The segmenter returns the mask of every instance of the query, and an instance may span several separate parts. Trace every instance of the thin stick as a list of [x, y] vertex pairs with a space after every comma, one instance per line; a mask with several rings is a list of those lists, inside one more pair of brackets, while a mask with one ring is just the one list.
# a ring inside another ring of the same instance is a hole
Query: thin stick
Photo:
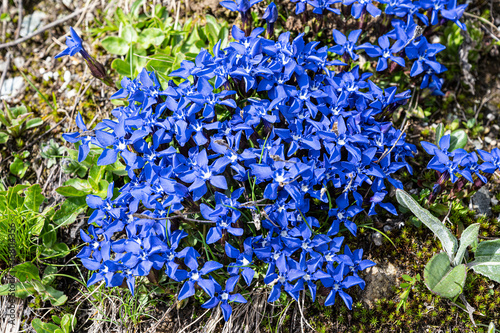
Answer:
[[6, 56], [5, 68], [0, 79], [0, 95], [1, 93], [1, 92], [5, 78], [10, 66], [11, 58], [11, 54], [9, 51]]
[[23, 17], [23, 2], [22, 0], [18, 0], [18, 24], [17, 29], [15, 33], [15, 38], [13, 39], [17, 39], [19, 36], [21, 29]]
[[184, 332], [186, 329], [193, 325], [197, 322], [204, 317], [205, 314], [212, 310], [213, 309], [209, 309], [207, 310], [200, 316], [194, 321], [188, 325], [184, 327], [182, 331], [178, 332], [180, 333]]
[[[299, 304], [298, 308], [301, 315], [301, 320], [303, 320], [307, 326], [313, 330], [314, 332], [314, 328], [310, 325], [308, 321], [306, 320], [301, 307], [300, 302], [297, 303]], [[303, 298], [302, 300], [302, 307], [303, 305]]]
[[78, 10], [71, 14], [53, 22], [22, 38], [20, 38], [8, 43], [0, 44], [0, 49], [1, 49], [17, 45], [28, 40], [41, 33], [54, 27], [71, 19], [75, 17], [87, 9], [85, 8]]
[[385, 157], [389, 154], [391, 153], [391, 152], [395, 147], [407, 129], [409, 125], [409, 123], [406, 123], [398, 138], [391, 148], [387, 151], [385, 151], [382, 155], [375, 163], [378, 163]]
[[[2, 24], [2, 42], [5, 42], [6, 35], [6, 31], [7, 21], [3, 21]], [[7, 13], [8, 11], [8, 0], [3, 0], [2, 5], [2, 11], [3, 13]]]
[[491, 27], [495, 29], [496, 31], [500, 32], [500, 29], [495, 26], [494, 24], [487, 20], [482, 17], [475, 15], [470, 13], [464, 12], [464, 15], [470, 17], [477, 19], [487, 24]]

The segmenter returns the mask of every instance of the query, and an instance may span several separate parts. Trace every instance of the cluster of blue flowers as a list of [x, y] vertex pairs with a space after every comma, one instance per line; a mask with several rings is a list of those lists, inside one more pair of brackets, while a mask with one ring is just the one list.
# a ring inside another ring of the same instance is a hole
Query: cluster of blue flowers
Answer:
[[[88, 233], [81, 231], [81, 237], [88, 245], [77, 255], [87, 269], [95, 271], [88, 285], [104, 280], [109, 288], [126, 283], [133, 293], [136, 277], [148, 275], [151, 269], [163, 270], [172, 280], [184, 282], [179, 294], [180, 300], [194, 295], [196, 285], [211, 297], [204, 306], [209, 308], [221, 304], [226, 321], [231, 313], [230, 302], [247, 302], [234, 290], [241, 274], [247, 286], [252, 283], [257, 267], [266, 267], [264, 282], [273, 287], [267, 301], [275, 302], [283, 290], [295, 299], [307, 287], [314, 301], [319, 284], [330, 290], [325, 305], [333, 305], [338, 294], [350, 309], [353, 301], [345, 290], [356, 285], [365, 286], [358, 272], [375, 264], [362, 258], [363, 251], [342, 247], [344, 237], [337, 236], [342, 224], [355, 236], [358, 228], [352, 219], [367, 208], [369, 216], [375, 214], [378, 206], [396, 215], [394, 205], [383, 201], [389, 184], [402, 189], [401, 182], [391, 177], [401, 167], [413, 171], [406, 161], [417, 149], [405, 141], [405, 134], [383, 119], [409, 100], [409, 91], [398, 93], [396, 87], [381, 89], [356, 67], [349, 71], [333, 72], [331, 66], [342, 66], [342, 62], [328, 59], [327, 49], [314, 42], [306, 44], [301, 34], [291, 42], [289, 33], [283, 33], [276, 42], [259, 36], [264, 30], [258, 27], [248, 37], [235, 26], [231, 34], [237, 41], [222, 51], [218, 43], [211, 53], [204, 49], [193, 62], [185, 61], [170, 75], [179, 78], [179, 85], [171, 81], [165, 90], [161, 87], [154, 73], [143, 70], [136, 79], [123, 78], [120, 89], [112, 98], [127, 98], [128, 105], [112, 110], [115, 120], [105, 119], [89, 132], [79, 114], [76, 123], [82, 132], [63, 135], [67, 141], [80, 142], [79, 161], [84, 160], [91, 144], [104, 148], [97, 165], [110, 165], [120, 157], [124, 160], [130, 181], [119, 189], [119, 196], [113, 197], [114, 183], [110, 184], [106, 199], [89, 194], [86, 202], [94, 211], [89, 220]], [[208, 222], [210, 226], [205, 236], [206, 244], [220, 243], [225, 249], [224, 257], [233, 259], [226, 267], [229, 277], [224, 284], [209, 274], [223, 268], [219, 253], [208, 262], [195, 248], [183, 245], [183, 240], [189, 236], [183, 224], [194, 222], [196, 227]]]
[[[444, 185], [449, 179], [454, 183], [461, 179], [460, 187], [467, 182], [473, 183], [478, 187], [486, 184], [493, 173], [500, 169], [500, 149], [494, 148], [490, 153], [480, 149], [475, 152], [468, 152], [461, 148], [450, 151], [451, 136], [449, 134], [442, 137], [439, 142], [439, 147], [429, 142], [421, 142], [423, 148], [428, 154], [433, 156], [426, 168], [438, 171], [441, 175], [434, 187], [433, 197], [444, 189]], [[483, 162], [479, 164], [478, 153]]]
[[[236, 40], [222, 50], [219, 42], [212, 51], [202, 50], [193, 62], [183, 61], [180, 68], [169, 75], [175, 78], [162, 88], [154, 72], [143, 70], [135, 79], [123, 78], [120, 89], [112, 98], [127, 99], [126, 105], [112, 110], [113, 119], [105, 119], [89, 131], [79, 113], [76, 120], [80, 132], [63, 135], [68, 142], [80, 143], [78, 161], [84, 161], [92, 144], [104, 149], [96, 164], [103, 166], [113, 164], [119, 157], [125, 162], [129, 180], [114, 197], [114, 183], [110, 183], [106, 199], [90, 194], [86, 201], [93, 210], [87, 232], [81, 231], [81, 239], [87, 244], [78, 255], [86, 269], [95, 271], [88, 285], [104, 280], [108, 287], [127, 285], [133, 294], [137, 277], [146, 276], [154, 269], [183, 284], [178, 296], [179, 300], [192, 296], [197, 286], [211, 298], [202, 306], [210, 308], [220, 305], [226, 320], [231, 316], [231, 302], [247, 302], [236, 288], [240, 277], [250, 287], [259, 268], [265, 269], [264, 283], [272, 287], [268, 301], [275, 302], [284, 291], [295, 299], [307, 288], [314, 302], [318, 286], [330, 290], [324, 305], [333, 305], [338, 293], [349, 309], [353, 300], [345, 290], [356, 285], [365, 288], [358, 272], [375, 264], [364, 259], [362, 249], [351, 251], [339, 234], [341, 225], [356, 236], [355, 217], [366, 210], [368, 215], [377, 214], [378, 207], [396, 215], [394, 205], [384, 201], [390, 185], [402, 189], [402, 183], [392, 175], [401, 168], [413, 172], [406, 159], [416, 153], [416, 147], [406, 142], [406, 135], [386, 120], [411, 97], [408, 91], [398, 93], [396, 87], [380, 88], [369, 79], [372, 73], [360, 73], [358, 65], [346, 70], [347, 63], [358, 58], [356, 51], [361, 49], [377, 60], [377, 71], [386, 70], [389, 61], [405, 67], [403, 56], [415, 60], [411, 69], [411, 77], [424, 73], [423, 85], [439, 95], [443, 81], [435, 76], [446, 69], [434, 57], [444, 46], [428, 43], [413, 20], [414, 16], [428, 24], [420, 9], [432, 12], [431, 24], [438, 19], [437, 12], [458, 23], [465, 7], [435, 1], [390, 1], [385, 8], [386, 13], [403, 19], [392, 20], [393, 30], [378, 39], [378, 46], [367, 43], [356, 45], [362, 30], [352, 31], [347, 37], [335, 29], [333, 35], [336, 45], [319, 47], [318, 42], [305, 43], [302, 33], [291, 41], [290, 33], [282, 33], [276, 41], [262, 37], [264, 28], [256, 28], [248, 35], [234, 25], [231, 36]], [[382, 12], [370, 1], [345, 1], [346, 6], [352, 4], [353, 17], [359, 18], [365, 11], [376, 17]], [[219, 243], [224, 253], [205, 251], [206, 256], [187, 244], [193, 230], [202, 236], [205, 249]], [[80, 54], [90, 59], [79, 38], [73, 30], [67, 40], [68, 49], [57, 56]], [[221, 1], [226, 8], [240, 12], [244, 23], [248, 22], [250, 6], [260, 1]], [[298, 1], [298, 13], [309, 3], [317, 10], [339, 11], [329, 6], [341, 0], [326, 1]], [[269, 36], [278, 17], [276, 5], [271, 4], [264, 13]], [[459, 173], [474, 172], [471, 161]], [[341, 60], [329, 58], [329, 51], [341, 56]], [[426, 147], [437, 155], [442, 150]], [[227, 274], [218, 274], [225, 267]], [[460, 163], [471, 158], [460, 158]]]
[[[467, 5], [457, 5], [455, 0], [446, 1], [440, 0], [409, 1], [405, 0], [379, 1], [385, 5], [385, 14], [391, 18], [390, 23], [393, 29], [384, 35], [378, 38], [378, 46], [367, 43], [357, 45], [358, 39], [362, 33], [362, 29], [353, 31], [347, 37], [337, 30], [333, 30], [333, 37], [336, 45], [327, 50], [344, 57], [345, 62], [350, 58], [355, 61], [359, 58], [356, 50], [364, 50], [368, 56], [377, 59], [376, 71], [382, 71], [387, 69], [389, 60], [400, 66], [405, 67], [405, 55], [408, 60], [414, 60], [409, 74], [413, 77], [423, 73], [420, 89], [429, 88], [433, 95], [443, 95], [441, 90], [444, 80], [437, 76], [448, 69], [436, 60], [436, 54], [446, 48], [440, 44], [431, 44], [422, 34], [422, 29], [417, 23], [425, 25], [436, 25], [447, 20], [452, 21], [465, 31], [467, 27], [460, 20]], [[350, 5], [352, 18], [359, 19], [367, 12], [374, 17], [380, 16], [382, 11], [369, 0], [291, 0], [296, 3], [296, 14], [302, 13], [308, 4], [314, 8], [313, 13], [323, 14], [325, 10], [340, 15], [340, 9], [329, 7], [335, 4]], [[249, 16], [250, 8], [261, 0], [248, 1], [244, 0], [232, 1], [221, 1], [221, 5], [233, 11], [239, 11], [245, 25]], [[262, 18], [267, 22], [267, 36], [271, 35], [278, 16], [276, 5], [272, 2], [267, 8]]]

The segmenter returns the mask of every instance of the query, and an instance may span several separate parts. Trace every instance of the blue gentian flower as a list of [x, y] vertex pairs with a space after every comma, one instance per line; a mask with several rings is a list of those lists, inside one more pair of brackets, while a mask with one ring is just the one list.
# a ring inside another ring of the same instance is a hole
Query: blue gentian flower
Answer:
[[237, 293], [233, 293], [238, 281], [239, 276], [234, 276], [227, 279], [224, 290], [214, 279], [215, 291], [217, 295], [215, 295], [208, 301], [201, 305], [204, 308], [212, 308], [220, 304], [223, 314], [225, 321], [228, 321], [232, 313], [232, 308], [229, 302], [246, 303], [247, 301], [241, 294]]
[[194, 248], [190, 247], [185, 251], [184, 264], [191, 270], [189, 271], [178, 269], [175, 274], [177, 280], [182, 281], [187, 280], [183, 285], [179, 293], [178, 300], [182, 300], [195, 294], [195, 285], [199, 286], [211, 297], [213, 297], [215, 290], [215, 285], [212, 279], [201, 277], [208, 274], [211, 272], [223, 267], [223, 265], [214, 261], [207, 261], [202, 268], [200, 268], [197, 259], [200, 255]]
[[71, 37], [70, 36], [66, 37], [66, 42], [67, 48], [63, 51], [56, 55], [55, 58], [59, 58], [67, 55], [72, 56], [83, 51], [84, 49], [82, 44], [82, 40], [75, 31], [72, 27], [70, 27], [70, 31]]

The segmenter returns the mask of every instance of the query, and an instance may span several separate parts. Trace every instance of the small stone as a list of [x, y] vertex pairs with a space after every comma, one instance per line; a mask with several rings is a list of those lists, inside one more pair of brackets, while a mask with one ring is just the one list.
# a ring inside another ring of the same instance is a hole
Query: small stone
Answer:
[[497, 141], [495, 140], [494, 139], [491, 143], [492, 146], [496, 146], [497, 145]]
[[19, 69], [23, 69], [24, 67], [25, 62], [25, 58], [23, 57], [15, 57], [13, 60], [13, 64]]
[[24, 86], [24, 80], [23, 78], [19, 76], [19, 77], [10, 78], [4, 81], [4, 83], [0, 92], [0, 99], [3, 100], [9, 100], [17, 96], [22, 90]]
[[484, 141], [489, 144], [494, 140], [490, 137], [488, 136], [486, 137], [485, 137]]
[[481, 187], [472, 197], [472, 206], [478, 215], [484, 215], [489, 216], [492, 214], [491, 209], [491, 204], [490, 193], [488, 189], [484, 187]]
[[35, 31], [45, 23], [43, 22], [47, 19], [47, 14], [40, 11], [35, 11], [33, 14], [25, 16], [22, 21], [20, 33], [20, 37], [24, 37], [30, 34]]
[[71, 72], [67, 70], [64, 73], [63, 78], [64, 82], [70, 82], [71, 80]]
[[436, 44], [440, 42], [440, 37], [438, 35], [434, 35], [431, 39], [431, 43], [434, 44]]
[[69, 90], [71, 91], [66, 91], [65, 93], [65, 97], [69, 99], [71, 99], [76, 96], [77, 96], [77, 91], [74, 89]]
[[389, 262], [386, 266], [378, 265], [370, 267], [364, 272], [361, 272], [366, 283], [366, 287], [361, 293], [361, 301], [371, 308], [379, 298], [380, 299], [384, 298], [389, 299], [394, 295], [393, 286], [397, 284], [397, 277], [399, 274], [397, 268]]
[[487, 120], [489, 120], [491, 121], [495, 119], [495, 115], [492, 113], [490, 113], [486, 116]]
[[372, 235], [372, 239], [373, 243], [377, 246], [381, 246], [383, 244], [382, 241], [382, 235], [378, 232], [374, 232]]
[[483, 145], [481, 141], [477, 140], [473, 140], [472, 143], [477, 151], [477, 149], [482, 149], [483, 147]]
[[498, 131], [500, 131], [500, 126], [496, 124], [495, 124], [491, 126], [493, 130]]
[[385, 226], [384, 224], [383, 231], [386, 233], [393, 229], [393, 227], [391, 225], [387, 224]]

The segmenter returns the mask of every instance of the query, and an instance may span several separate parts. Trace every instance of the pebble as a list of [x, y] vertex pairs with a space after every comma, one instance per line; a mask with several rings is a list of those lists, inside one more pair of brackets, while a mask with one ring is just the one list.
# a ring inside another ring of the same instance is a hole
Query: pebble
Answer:
[[30, 34], [43, 25], [47, 17], [47, 14], [40, 11], [34, 11], [33, 14], [25, 16], [22, 21], [20, 32], [20, 37], [24, 37]]
[[440, 37], [436, 35], [434, 35], [431, 39], [431, 43], [434, 44], [436, 44], [440, 42]]
[[383, 244], [382, 241], [382, 235], [378, 232], [374, 232], [372, 235], [372, 239], [373, 243], [377, 246], [381, 246]]
[[493, 129], [493, 130], [498, 131], [500, 131], [500, 126], [496, 124], [495, 124], [491, 126]]
[[77, 96], [77, 91], [74, 89], [69, 90], [71, 91], [66, 91], [65, 93], [65, 97], [69, 99], [73, 98], [73, 97]]
[[486, 116], [487, 120], [489, 120], [491, 121], [495, 119], [495, 115], [492, 113], [490, 113]]
[[488, 136], [484, 138], [484, 141], [489, 144], [494, 140], [490, 137]]
[[497, 141], [495, 140], [494, 139], [491, 143], [491, 146], [496, 146], [497, 145]]
[[24, 68], [25, 60], [25, 58], [23, 57], [15, 57], [13, 60], [13, 64], [19, 69], [20, 69]]
[[67, 70], [64, 73], [63, 77], [64, 81], [69, 83], [71, 80], [71, 72]]
[[483, 147], [483, 145], [481, 141], [477, 140], [473, 140], [472, 143], [477, 151], [477, 149], [482, 149]]
[[488, 189], [484, 187], [481, 187], [472, 197], [471, 204], [472, 202], [472, 207], [476, 212], [479, 215], [483, 215], [490, 216], [492, 212], [491, 211], [491, 200], [490, 193]]
[[24, 80], [22, 77], [18, 76], [19, 77], [10, 78], [4, 81], [4, 83], [0, 92], [0, 99], [3, 100], [9, 100], [17, 96], [22, 90], [24, 86]]

